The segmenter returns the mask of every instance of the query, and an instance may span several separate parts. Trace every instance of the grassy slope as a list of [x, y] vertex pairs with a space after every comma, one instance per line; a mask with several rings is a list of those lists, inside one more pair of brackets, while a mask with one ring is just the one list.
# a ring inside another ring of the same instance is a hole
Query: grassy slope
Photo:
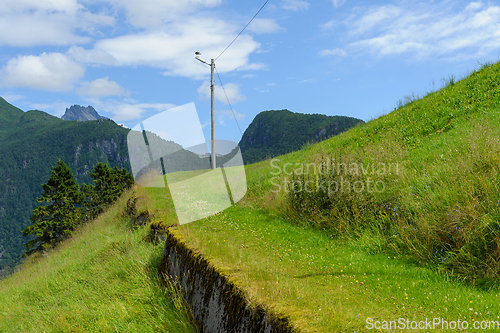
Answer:
[[[438, 316], [450, 320], [466, 320], [471, 324], [478, 320], [499, 320], [500, 309], [496, 289], [479, 289], [460, 282], [456, 277], [474, 282], [478, 275], [484, 280], [494, 282], [497, 276], [493, 251], [485, 254], [490, 261], [480, 262], [467, 254], [474, 254], [467, 244], [482, 244], [482, 237], [497, 220], [500, 115], [498, 82], [500, 69], [498, 64], [474, 73], [469, 77], [371, 122], [301, 151], [283, 156], [274, 162], [275, 168], [267, 161], [247, 167], [248, 193], [244, 200], [235, 207], [213, 217], [179, 227], [176, 234], [202, 253], [241, 286], [251, 300], [265, 304], [275, 311], [290, 316], [295, 324], [305, 332], [357, 331], [364, 329], [367, 318], [421, 320]], [[314, 206], [315, 198], [305, 197], [303, 203], [310, 208], [303, 211], [303, 217], [291, 209], [282, 187], [280, 192], [273, 191], [287, 176], [283, 168], [287, 162], [299, 169], [303, 163], [319, 162], [326, 157], [334, 157], [342, 162], [398, 164], [397, 172], [370, 175], [385, 184], [385, 192], [336, 196], [325, 211]], [[142, 189], [152, 197], [151, 207], [167, 207], [162, 219], [173, 220], [172, 208], [161, 189]], [[457, 235], [450, 231], [463, 229], [463, 234]], [[450, 259], [454, 255], [460, 259], [444, 262], [444, 258]]]
[[[439, 272], [450, 268], [433, 253], [426, 255], [434, 244], [443, 245], [442, 241], [425, 232], [441, 228], [447, 220], [452, 228], [460, 223], [479, 227], [496, 219], [499, 149], [498, 137], [500, 125], [498, 83], [499, 65], [472, 74], [469, 78], [387, 115], [302, 151], [280, 157], [277, 165], [309, 163], [333, 155], [342, 161], [398, 163], [398, 173], [379, 175], [386, 184], [386, 190], [378, 194], [360, 193], [353, 202], [351, 197], [337, 197], [342, 206], [330, 205], [327, 211], [307, 209], [302, 217], [291, 210], [285, 194], [271, 191], [288, 175], [278, 174], [268, 161], [247, 167], [248, 194], [238, 205], [212, 217], [179, 227], [174, 231], [243, 288], [251, 301], [266, 304], [271, 310], [290, 316], [294, 324], [304, 332], [340, 332], [365, 331], [366, 319], [393, 320], [400, 318], [412, 320], [439, 317], [449, 320], [467, 320], [471, 326], [473, 321], [500, 320], [500, 304], [496, 290], [477, 289]], [[0, 283], [1, 325], [8, 331], [29, 331], [41, 327], [52, 327], [52, 331], [86, 331], [133, 330], [167, 313], [160, 325], [170, 321], [167, 310], [154, 310], [156, 302], [164, 302], [157, 281], [143, 269], [157, 263], [161, 248], [139, 242], [143, 234], [127, 231], [123, 220], [114, 217], [117, 224], [103, 218], [82, 229], [95, 231], [76, 236], [58, 251], [37, 263], [27, 264], [21, 272]], [[168, 225], [176, 218], [167, 190], [159, 188], [139, 188], [139, 194], [149, 198], [145, 206]], [[403, 233], [405, 219], [413, 221], [421, 234], [413, 238]], [[398, 232], [388, 236], [379, 226], [378, 217]], [[420, 260], [424, 265], [420, 266], [408, 263], [407, 258]], [[120, 210], [116, 208], [108, 213], [117, 216]], [[29, 310], [30, 320], [21, 320]], [[304, 198], [304, 203], [315, 202], [310, 198]], [[165, 309], [173, 308], [171, 304], [163, 304]]]
[[[293, 324], [303, 332], [358, 332], [364, 328], [369, 317], [375, 320], [395, 320], [402, 318], [413, 320], [421, 320], [438, 316], [450, 320], [466, 320], [472, 324], [473, 320], [500, 320], [500, 304], [497, 292], [487, 292], [468, 287], [426, 268], [416, 267], [395, 257], [374, 253], [364, 239], [356, 241], [334, 241], [323, 232], [295, 225], [288, 220], [267, 210], [247, 207], [234, 207], [213, 217], [181, 226], [175, 231], [178, 236], [209, 259], [220, 271], [242, 288], [251, 302], [263, 304], [272, 311], [290, 317]], [[159, 189], [143, 189], [154, 199], [150, 204], [151, 208], [158, 207], [163, 211], [162, 217], [167, 221], [172, 221], [173, 209], [165, 198], [169, 194]]]
[[161, 332], [196, 332], [189, 320], [185, 310], [173, 291], [163, 286], [156, 270], [162, 253], [162, 245], [153, 245], [142, 240], [147, 232], [146, 227], [133, 232], [130, 219], [117, 217], [124, 211], [129, 192], [120, 198], [115, 205], [93, 222], [83, 226], [68, 240], [46, 257], [33, 258], [24, 263], [19, 271], [0, 282], [0, 332]]

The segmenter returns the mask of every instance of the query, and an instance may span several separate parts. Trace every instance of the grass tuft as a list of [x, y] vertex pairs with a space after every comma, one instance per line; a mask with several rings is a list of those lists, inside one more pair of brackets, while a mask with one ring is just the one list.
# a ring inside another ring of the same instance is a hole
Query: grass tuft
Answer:
[[131, 218], [119, 217], [126, 208], [126, 201], [132, 192], [128, 191], [113, 206], [93, 222], [82, 226], [56, 248], [43, 254], [30, 257], [16, 273], [0, 281], [0, 302], [2, 306], [0, 313], [0, 332], [161, 332], [196, 332], [182, 301], [170, 285], [164, 285], [163, 280], [158, 274], [158, 269], [163, 247], [142, 241], [148, 232], [146, 227], [133, 231]]

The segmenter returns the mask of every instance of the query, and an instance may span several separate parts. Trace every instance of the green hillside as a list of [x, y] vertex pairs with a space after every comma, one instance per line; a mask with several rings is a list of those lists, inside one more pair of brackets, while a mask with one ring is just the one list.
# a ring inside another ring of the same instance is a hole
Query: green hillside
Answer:
[[4, 99], [0, 96], [0, 137], [11, 127], [14, 125], [18, 118], [23, 115], [23, 111], [17, 108], [10, 104]]
[[[270, 160], [247, 166], [248, 193], [238, 205], [212, 217], [179, 227], [175, 233], [244, 289], [248, 298], [290, 318], [296, 327], [308, 332], [366, 331], [369, 320], [397, 320], [401, 318], [416, 321], [437, 317], [450, 321], [460, 319], [469, 323], [500, 320], [500, 311], [498, 299], [500, 265], [500, 63], [475, 71], [461, 81], [450, 80], [445, 87], [386, 115], [302, 150]], [[146, 191], [152, 197], [165, 197], [158, 188]], [[164, 220], [173, 220], [175, 216], [164, 215]], [[435, 329], [444, 333], [453, 329]]]
[[4, 250], [0, 262], [0, 271], [8, 267], [13, 268], [20, 260], [26, 240], [20, 233], [30, 223], [29, 219], [42, 190], [40, 184], [49, 178], [51, 169], [59, 159], [65, 161], [72, 170], [79, 183], [90, 183], [91, 179], [88, 174], [99, 161], [108, 162], [110, 166], [130, 169], [126, 140], [128, 130], [108, 120], [103, 120], [84, 122], [67, 122], [38, 110], [23, 112], [0, 98], [0, 153], [2, 157], [0, 161], [0, 253]]
[[[500, 64], [495, 64], [473, 72], [466, 78], [457, 82], [451, 79], [447, 86], [384, 116], [299, 152], [290, 154], [278, 160], [255, 165], [261, 175], [256, 183], [249, 186], [249, 197], [264, 199], [269, 196], [280, 202], [277, 206], [286, 206], [288, 215], [300, 224], [316, 227], [325, 230], [334, 237], [353, 238], [365, 237], [376, 242], [377, 248], [396, 253], [416, 262], [432, 266], [475, 284], [497, 285], [500, 271], [500, 228], [500, 173]], [[285, 192], [285, 180], [294, 182], [297, 190]], [[287, 162], [298, 170], [299, 175], [285, 174], [291, 167], [284, 168]]]
[[[181, 300], [171, 286], [165, 285], [157, 270], [163, 249], [162, 244], [155, 245], [144, 240], [150, 230], [143, 228], [135, 231], [132, 226], [134, 220], [124, 215], [127, 199], [133, 194], [129, 191], [102, 215], [91, 223], [80, 225], [69, 240], [64, 241], [57, 248], [42, 255], [38, 254], [26, 261], [18, 271], [0, 281], [0, 332], [28, 332], [32, 333], [45, 332], [130, 332], [145, 333], [149, 332], [194, 333], [196, 330]], [[146, 198], [139, 198], [138, 209], [142, 210], [147, 207]]]
[[296, 113], [286, 110], [273, 111], [260, 112], [245, 131], [239, 144], [241, 148], [243, 159], [247, 165], [273, 157], [299, 150], [306, 144], [318, 142], [339, 134], [356, 125], [363, 123], [362, 120], [350, 117], [342, 116], [329, 116], [318, 114], [304, 114]]
[[[239, 286], [251, 304], [261, 303], [268, 310], [290, 318], [292, 325], [302, 332], [364, 332], [371, 323], [402, 319], [417, 323], [428, 318], [466, 322], [471, 329], [475, 323], [493, 325], [500, 320], [500, 246], [500, 62], [473, 72], [461, 81], [450, 80], [446, 86], [381, 117], [314, 145], [274, 159], [246, 166], [248, 190], [246, 196], [236, 205], [211, 217], [173, 228], [172, 232]], [[88, 306], [82, 290], [86, 286], [116, 285], [121, 290], [134, 290], [137, 285], [132, 272], [142, 272], [141, 267], [157, 268], [157, 260], [148, 261], [147, 253], [137, 255], [134, 268], [119, 271], [124, 259], [135, 256], [128, 246], [146, 238], [147, 228], [139, 229], [135, 234], [124, 229], [130, 221], [120, 216], [127, 197], [123, 198], [104, 218], [84, 226], [82, 235], [87, 241], [71, 240], [52, 255], [29, 263], [11, 278], [0, 282], [0, 301], [9, 305], [0, 314], [0, 321], [28, 329], [42, 326], [45, 331], [103, 331], [107, 329], [123, 330], [123, 322], [136, 323], [128, 315], [97, 297], [110, 292], [112, 300], [121, 299], [111, 291], [90, 291], [94, 301]], [[137, 195], [143, 199], [143, 207], [154, 213], [154, 220], [169, 226], [177, 221], [168, 189], [136, 187]], [[78, 277], [80, 262], [93, 273], [81, 280], [68, 278], [67, 283], [50, 283], [52, 275]], [[23, 310], [32, 303], [31, 297], [37, 301], [30, 311], [37, 320], [33, 323], [23, 317]], [[100, 224], [107, 225], [120, 240], [112, 242], [110, 234], [95, 230]], [[53, 260], [55, 269], [44, 278], [45, 260]], [[149, 312], [151, 301], [134, 302], [132, 296], [132, 303]], [[77, 295], [70, 300], [58, 303], [58, 295], [73, 294]], [[52, 298], [36, 297], [45, 283], [44, 295], [58, 294]], [[438, 326], [434, 331], [451, 332], [457, 329]], [[16, 296], [22, 300], [20, 308], [11, 305]], [[88, 249], [92, 249], [88, 257], [81, 255]]]

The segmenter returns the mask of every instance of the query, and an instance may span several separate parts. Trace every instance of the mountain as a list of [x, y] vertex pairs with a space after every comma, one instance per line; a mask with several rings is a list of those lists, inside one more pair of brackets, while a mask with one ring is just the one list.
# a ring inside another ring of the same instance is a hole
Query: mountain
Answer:
[[69, 108], [66, 108], [65, 114], [60, 118], [68, 121], [76, 120], [81, 121], [85, 121], [103, 119], [107, 119], [107, 118], [99, 115], [95, 109], [91, 106], [84, 107], [79, 105], [73, 105]]
[[[130, 130], [118, 125], [111, 120], [99, 116], [91, 106], [82, 109], [93, 112], [101, 119], [88, 121], [67, 121], [38, 110], [24, 112], [0, 98], [0, 270], [5, 273], [18, 264], [25, 249], [23, 245], [29, 240], [21, 235], [21, 231], [30, 224], [31, 211], [39, 205], [36, 201], [43, 191], [40, 185], [49, 179], [52, 167], [56, 165], [58, 159], [64, 161], [72, 171], [78, 183], [92, 184], [92, 180], [89, 174], [98, 162], [108, 163], [112, 167], [131, 169], [127, 140], [127, 136]], [[164, 158], [166, 173], [189, 169], [202, 169], [209, 166], [208, 158], [203, 159], [171, 141], [166, 141], [153, 134], [149, 134], [149, 144], [169, 155]], [[132, 143], [132, 150], [136, 157], [149, 159], [148, 153], [143, 151], [144, 141]], [[144, 172], [154, 169], [158, 171], [162, 169], [159, 158]], [[73, 106], [65, 112], [70, 115], [80, 108]], [[143, 136], [139, 132], [139, 137], [142, 141]]]
[[4, 99], [0, 96], [0, 137], [3, 132], [8, 130], [11, 126], [12, 127], [17, 119], [25, 113], [16, 107], [10, 104]]
[[106, 162], [112, 167], [126, 168], [130, 171], [130, 165], [126, 140], [129, 130], [122, 127], [107, 119], [81, 122], [66, 121], [41, 111], [35, 110], [24, 112], [0, 98], [0, 169], [0, 271], [7, 266], [11, 268], [18, 264], [24, 251], [23, 244], [27, 241], [20, 232], [29, 224], [32, 211], [38, 204], [35, 199], [42, 193], [41, 184], [49, 180], [51, 168], [61, 159], [68, 164], [79, 183], [92, 183], [88, 174], [99, 161]]
[[245, 131], [239, 144], [245, 164], [250, 164], [280, 155], [299, 150], [307, 143], [313, 143], [318, 142], [339, 134], [354, 126], [364, 122], [359, 119], [343, 116], [329, 116], [317, 114], [304, 114], [296, 113], [286, 110], [272, 110], [259, 113]]
[[[36, 200], [42, 193], [41, 184], [47, 181], [52, 167], [61, 159], [70, 167], [78, 183], [92, 183], [89, 173], [98, 162], [108, 163], [112, 167], [131, 169], [127, 144], [127, 136], [130, 130], [122, 127], [110, 120], [99, 116], [92, 107], [83, 108], [75, 105], [66, 110], [65, 116], [86, 117], [90, 115], [101, 119], [88, 121], [67, 121], [38, 110], [24, 112], [0, 98], [0, 188], [0, 270], [17, 265], [24, 251], [24, 245], [27, 241], [20, 232], [30, 224], [31, 211], [39, 205]], [[247, 163], [299, 149], [306, 142], [318, 141], [337, 134], [361, 121], [353, 118], [295, 114], [289, 111], [269, 111], [259, 114], [246, 131], [241, 143], [244, 158]], [[170, 154], [163, 159], [166, 172], [201, 169], [209, 167], [209, 157], [202, 158], [191, 152], [183, 150], [173, 142], [166, 142], [154, 135], [150, 135], [149, 144], [160, 147]], [[159, 158], [148, 169], [162, 170]], [[132, 153], [144, 154], [139, 145]], [[223, 162], [225, 158], [221, 158], [218, 163]]]

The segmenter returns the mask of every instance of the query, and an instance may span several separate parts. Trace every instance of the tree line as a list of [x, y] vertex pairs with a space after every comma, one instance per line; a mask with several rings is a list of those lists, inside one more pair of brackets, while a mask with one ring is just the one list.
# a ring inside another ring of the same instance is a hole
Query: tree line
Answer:
[[25, 256], [52, 247], [72, 232], [77, 225], [94, 219], [110, 204], [117, 200], [123, 191], [130, 188], [134, 182], [133, 176], [125, 168], [119, 169], [117, 167], [111, 168], [106, 164], [99, 162], [90, 174], [94, 184], [86, 184], [78, 185], [70, 168], [63, 161], [58, 160], [56, 166], [52, 168], [49, 180], [41, 185], [44, 191], [41, 197], [37, 198], [37, 202], [44, 204], [34, 209], [30, 220], [32, 224], [26, 227], [22, 232], [23, 236], [33, 238], [25, 244], [26, 250]]

